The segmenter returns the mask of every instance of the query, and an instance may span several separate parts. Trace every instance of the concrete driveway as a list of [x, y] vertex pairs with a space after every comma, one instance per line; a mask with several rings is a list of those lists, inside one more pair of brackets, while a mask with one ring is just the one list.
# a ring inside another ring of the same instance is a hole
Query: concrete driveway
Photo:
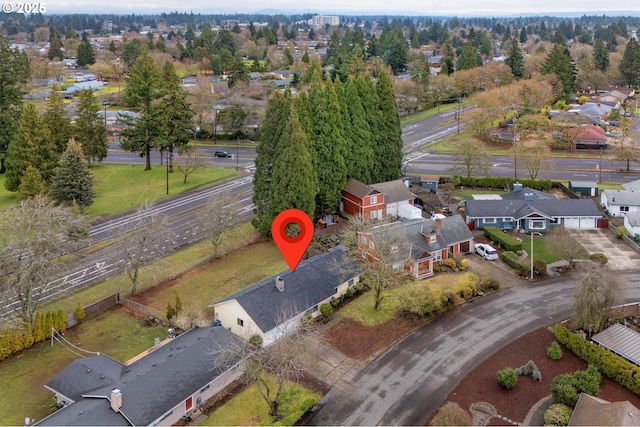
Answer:
[[[371, 362], [351, 380], [340, 379], [332, 384], [332, 389], [323, 401], [324, 405], [307, 421], [307, 425], [424, 425], [459, 382], [481, 362], [513, 340], [540, 327], [562, 320], [570, 315], [576, 279], [562, 277], [544, 282], [513, 287], [464, 305], [441, 316], [398, 342]], [[640, 274], [633, 272], [620, 275], [630, 284], [625, 297], [626, 302], [640, 300]]]
[[571, 230], [571, 233], [576, 239], [590, 254], [599, 252], [605, 254], [608, 259], [607, 267], [613, 270], [620, 271], [627, 271], [640, 269], [640, 254], [637, 253], [621, 240], [614, 236], [613, 233], [605, 229], [597, 230]]

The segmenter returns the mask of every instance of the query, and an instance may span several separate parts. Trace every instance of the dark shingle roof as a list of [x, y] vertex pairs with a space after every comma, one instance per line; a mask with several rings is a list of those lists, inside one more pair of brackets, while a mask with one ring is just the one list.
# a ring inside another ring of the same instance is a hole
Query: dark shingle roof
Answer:
[[[288, 269], [227, 297], [210, 304], [210, 308], [227, 301], [236, 300], [253, 320], [262, 332], [266, 333], [277, 326], [283, 313], [291, 313], [292, 317], [312, 307], [335, 294], [337, 286], [359, 275], [358, 263], [349, 259], [346, 246], [338, 246], [323, 254], [315, 256], [299, 264], [293, 273]], [[275, 283], [277, 277], [284, 279], [284, 291], [280, 291], [276, 288]]]
[[387, 204], [402, 201], [414, 200], [415, 196], [408, 188], [404, 183], [403, 180], [396, 180], [394, 181], [389, 181], [375, 184], [371, 184], [371, 187], [377, 190], [385, 195], [385, 203]]
[[507, 193], [502, 194], [501, 196], [503, 200], [525, 199], [527, 195], [531, 195], [535, 199], [557, 199], [557, 197], [551, 194], [542, 191], [536, 190], [528, 187], [524, 187], [519, 191], [514, 191]]
[[[437, 228], [435, 220], [423, 218], [401, 221], [372, 228], [370, 231], [377, 244], [393, 245], [398, 244], [398, 252], [386, 261], [394, 262], [406, 259], [420, 259], [435, 251], [447, 248], [451, 244], [473, 239], [473, 235], [460, 215], [454, 215], [441, 220], [441, 231]], [[434, 233], [438, 235], [437, 241], [429, 244], [424, 237]]]
[[[235, 339], [226, 328], [219, 327], [193, 328], [188, 331], [127, 366], [121, 363], [102, 355], [73, 361], [46, 386], [51, 389], [77, 401], [61, 409], [41, 421], [37, 425], [129, 425], [128, 421], [134, 425], [148, 425], [218, 376], [230, 367], [230, 362], [217, 363], [214, 353], [219, 348], [229, 344]], [[110, 409], [109, 397], [114, 387], [122, 391], [122, 400], [121, 415]]]
[[349, 178], [345, 186], [345, 190], [344, 191], [357, 197], [361, 199], [368, 195], [373, 194], [379, 194], [379, 191], [375, 189], [370, 186], [365, 184], [358, 180], [353, 178]]
[[570, 216], [577, 217], [581, 216], [588, 217], [600, 217], [601, 215], [593, 200], [589, 199], [547, 199], [543, 200], [533, 200], [529, 201], [521, 200], [466, 200], [466, 216], [473, 218], [500, 217], [512, 217], [516, 219], [522, 218], [532, 213], [538, 213], [546, 217], [565, 217]]

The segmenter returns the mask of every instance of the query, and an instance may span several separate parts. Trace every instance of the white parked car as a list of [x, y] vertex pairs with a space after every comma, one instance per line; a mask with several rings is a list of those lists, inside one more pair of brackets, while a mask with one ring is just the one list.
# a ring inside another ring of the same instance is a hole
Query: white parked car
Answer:
[[494, 260], [498, 259], [498, 252], [491, 245], [485, 244], [480, 243], [475, 245], [475, 252], [482, 257], [487, 260]]

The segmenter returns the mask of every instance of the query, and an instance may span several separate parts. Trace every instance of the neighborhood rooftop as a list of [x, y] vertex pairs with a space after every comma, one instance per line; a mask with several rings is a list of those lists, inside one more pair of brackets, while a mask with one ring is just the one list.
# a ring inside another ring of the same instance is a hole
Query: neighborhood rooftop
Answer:
[[[323, 254], [318, 255], [300, 263], [293, 272], [288, 269], [278, 274], [265, 279], [249, 287], [209, 305], [211, 307], [224, 302], [236, 300], [253, 320], [262, 332], [270, 331], [283, 321], [282, 317], [291, 316], [296, 313], [301, 312], [334, 295], [338, 285], [360, 275], [358, 262], [349, 259], [346, 246], [338, 246]], [[276, 286], [277, 277], [284, 281], [284, 290], [280, 291]]]
[[597, 207], [593, 201], [589, 199], [535, 199], [533, 200], [470, 200], [466, 201], [467, 216], [472, 218], [493, 216], [494, 217], [512, 217], [516, 219], [523, 218], [533, 213], [538, 213], [546, 216], [550, 218], [559, 217], [592, 216], [600, 217], [601, 215]]

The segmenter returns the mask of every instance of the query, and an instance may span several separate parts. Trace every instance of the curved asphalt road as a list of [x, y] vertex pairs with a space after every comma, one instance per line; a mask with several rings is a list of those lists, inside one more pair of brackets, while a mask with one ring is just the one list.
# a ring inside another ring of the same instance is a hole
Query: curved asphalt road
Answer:
[[[308, 425], [424, 425], [460, 381], [478, 364], [510, 342], [525, 334], [538, 328], [561, 320], [570, 316], [575, 285], [579, 279], [556, 278], [542, 283], [524, 285], [508, 289], [485, 297], [446, 313], [398, 342], [367, 365], [350, 384], [340, 382], [332, 385], [332, 389], [326, 397], [324, 406], [307, 421]], [[626, 290], [625, 301], [640, 301], [640, 272], [622, 274], [630, 286]]]

